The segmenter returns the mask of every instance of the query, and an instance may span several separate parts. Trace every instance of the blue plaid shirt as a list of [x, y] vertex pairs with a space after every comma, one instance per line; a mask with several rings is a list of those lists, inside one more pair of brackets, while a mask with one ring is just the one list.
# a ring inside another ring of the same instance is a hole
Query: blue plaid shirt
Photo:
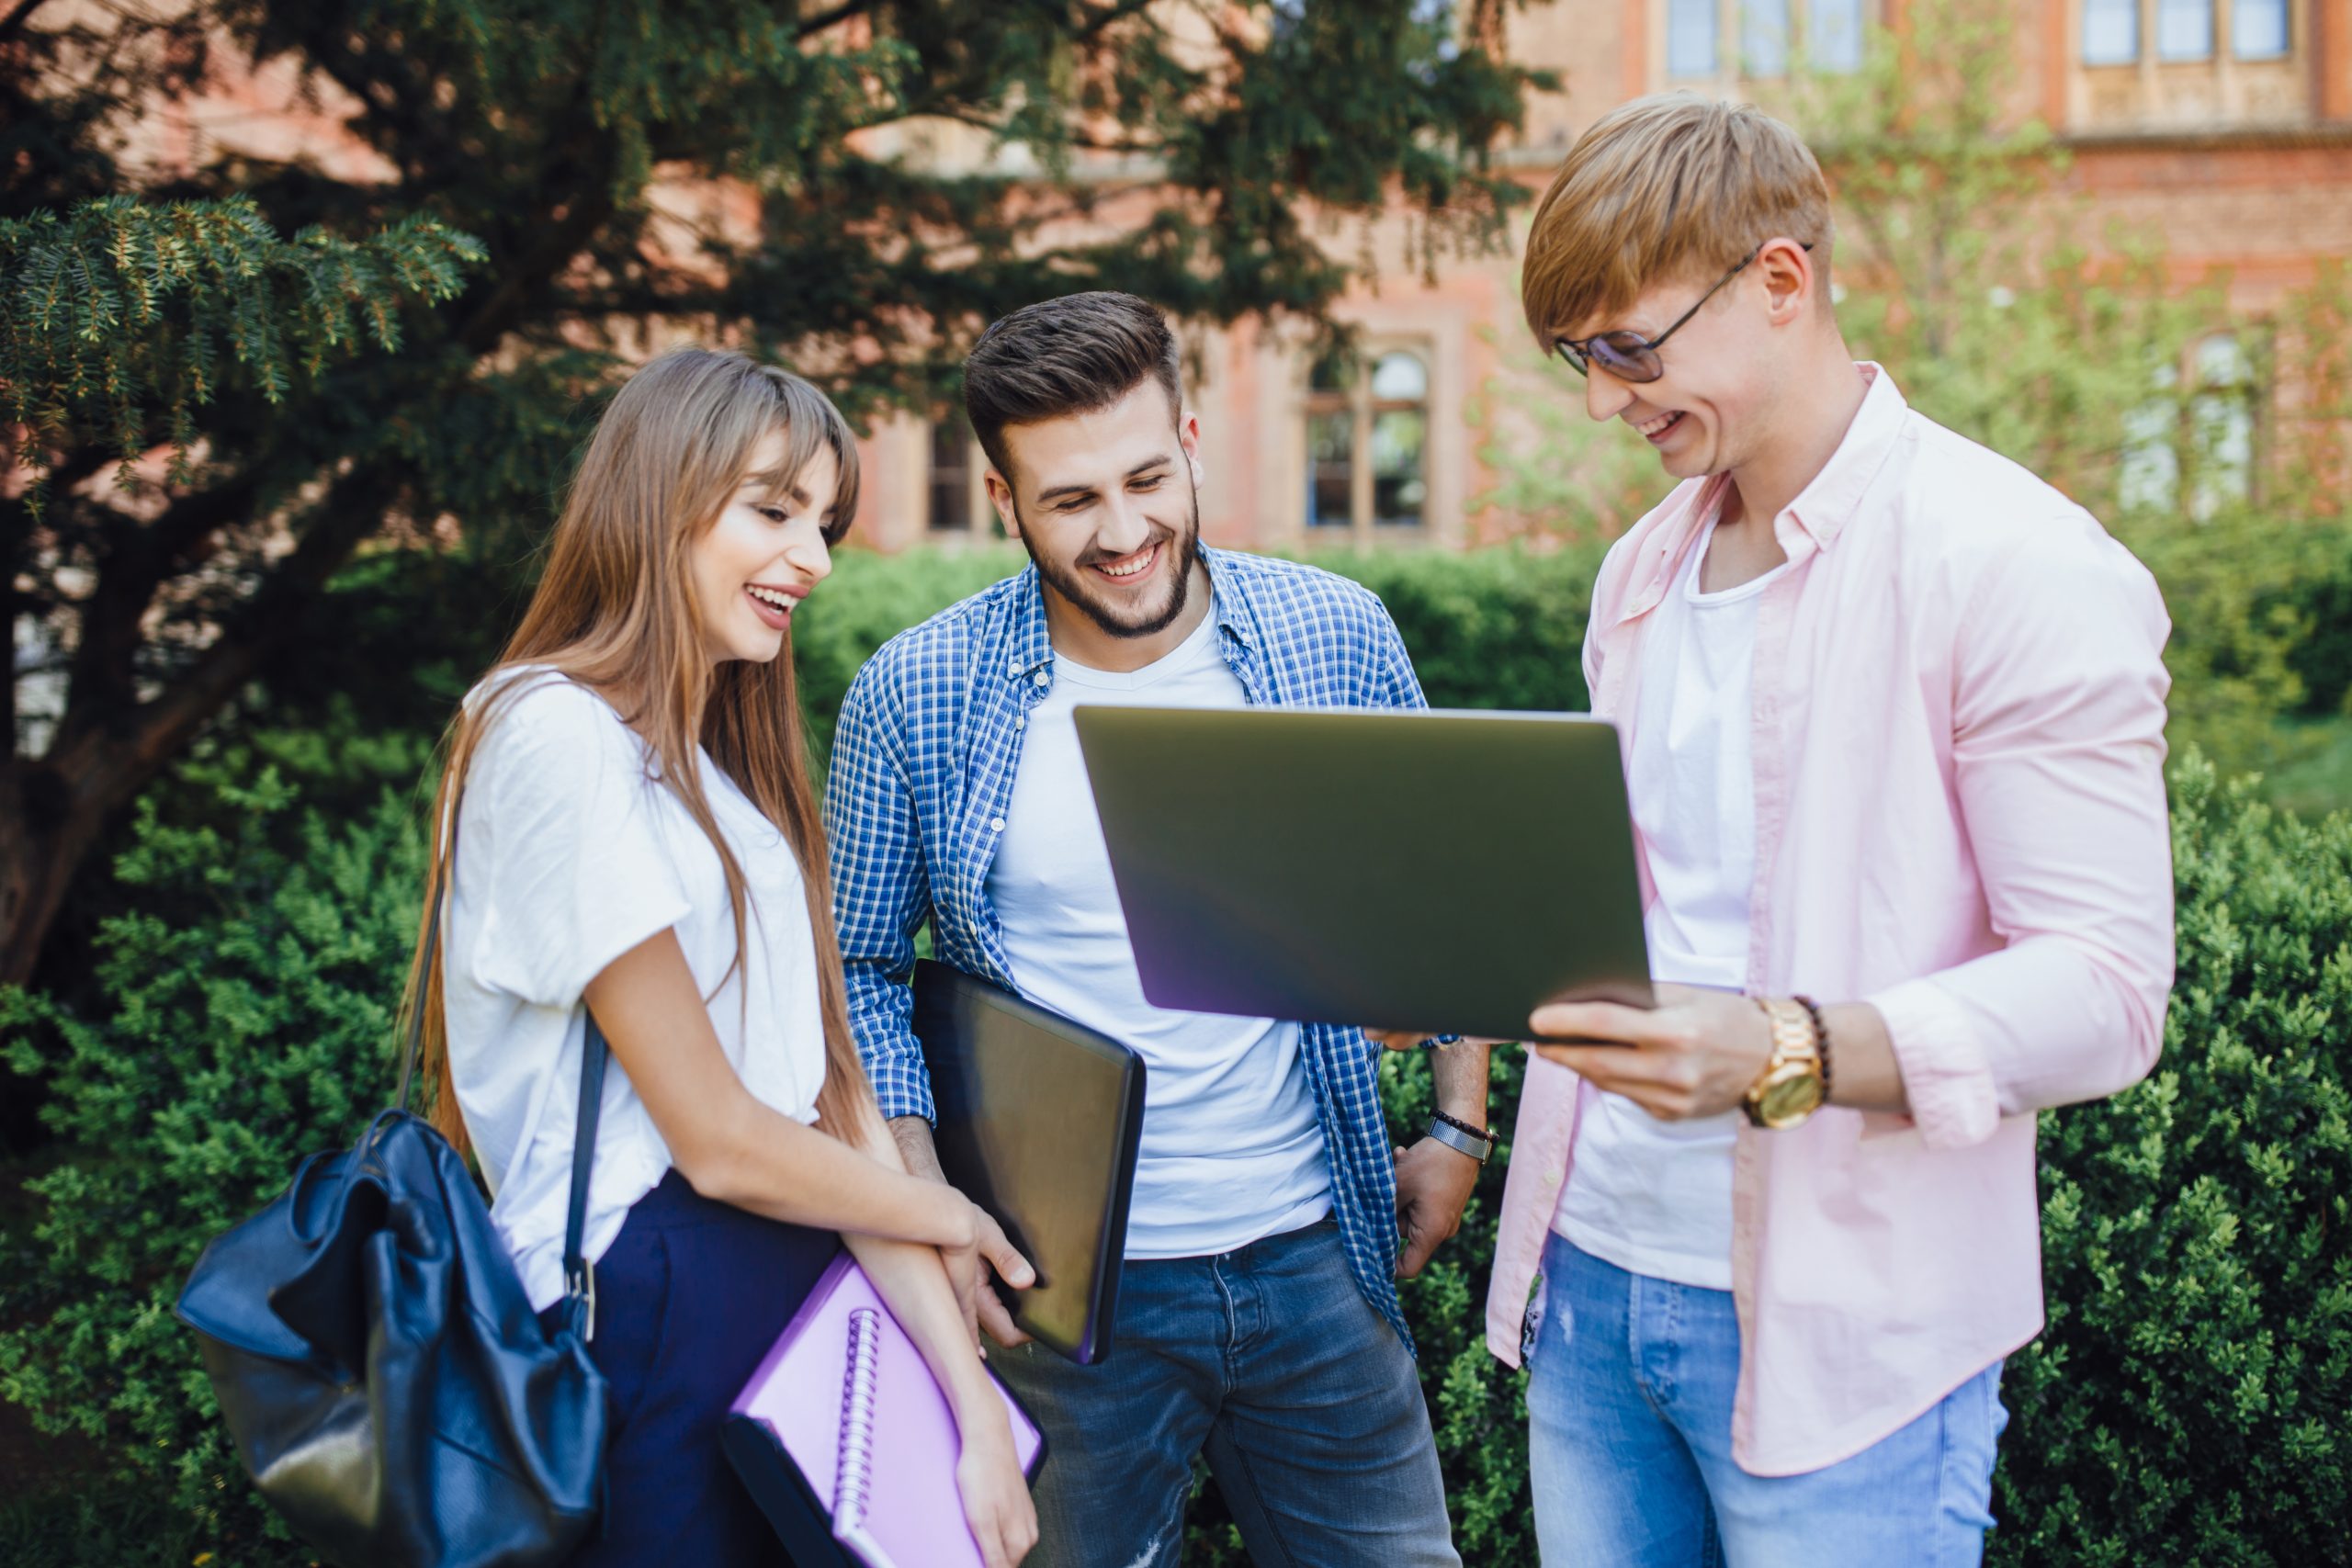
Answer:
[[[910, 1024], [915, 933], [930, 919], [938, 958], [1020, 993], [986, 885], [1010, 803], [1029, 712], [1051, 689], [1053, 660], [1039, 580], [1034, 565], [889, 640], [859, 672], [843, 701], [834, 738], [824, 809], [851, 1024], [885, 1117], [935, 1114], [926, 1070]], [[1395, 625], [1374, 593], [1339, 576], [1295, 562], [1206, 549], [1221, 654], [1254, 705], [1422, 708], [1426, 703]], [[1393, 1278], [1399, 1247], [1392, 1147], [1377, 1094], [1380, 1050], [1356, 1028], [1306, 1024], [1299, 1055], [1316, 1102], [1331, 1168], [1333, 1210], [1355, 1281], [1410, 1346]]]

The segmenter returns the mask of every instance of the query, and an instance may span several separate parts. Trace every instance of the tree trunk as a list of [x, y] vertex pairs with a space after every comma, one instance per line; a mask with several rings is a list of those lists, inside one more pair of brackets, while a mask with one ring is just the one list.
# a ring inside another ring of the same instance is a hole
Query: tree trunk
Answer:
[[99, 800], [93, 790], [80, 788], [45, 760], [16, 759], [0, 767], [0, 984], [21, 984], [30, 978], [45, 939], [59, 913], [74, 874], [94, 844], [110, 811], [129, 800], [130, 789], [116, 800]]
[[[132, 706], [111, 701], [111, 687], [77, 682], [48, 750], [39, 759], [18, 757], [0, 767], [0, 983], [21, 983], [31, 976], [72, 882], [108, 821], [223, 708], [291, 632], [293, 606], [318, 592], [381, 522], [384, 506], [362, 499], [383, 492], [384, 475], [363, 465], [348, 469], [325, 490], [295, 547], [225, 626], [217, 641], [156, 696]], [[153, 585], [139, 579], [142, 603]], [[110, 592], [102, 575], [98, 594]]]

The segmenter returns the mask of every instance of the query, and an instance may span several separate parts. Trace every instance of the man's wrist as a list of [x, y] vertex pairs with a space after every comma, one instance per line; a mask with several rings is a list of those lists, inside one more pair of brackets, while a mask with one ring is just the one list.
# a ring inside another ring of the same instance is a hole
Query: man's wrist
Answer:
[[1433, 1114], [1429, 1132], [1430, 1138], [1484, 1166], [1492, 1154], [1496, 1143], [1485, 1127], [1469, 1123], [1463, 1119], [1440, 1111]]
[[910, 1175], [944, 1184], [947, 1179], [938, 1160], [931, 1122], [922, 1115], [902, 1115], [889, 1119], [886, 1124]]

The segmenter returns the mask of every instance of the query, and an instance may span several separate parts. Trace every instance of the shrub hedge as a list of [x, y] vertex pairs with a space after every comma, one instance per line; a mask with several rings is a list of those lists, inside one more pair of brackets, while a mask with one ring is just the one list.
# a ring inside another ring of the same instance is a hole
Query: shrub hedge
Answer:
[[[2158, 1075], [2116, 1100], [2046, 1116], [2043, 1142], [2049, 1332], [2011, 1361], [1993, 1562], [2007, 1564], [2352, 1562], [2344, 1529], [2352, 1426], [2352, 1108], [2346, 1071], [2352, 1021], [2352, 821], [2283, 818], [2193, 757], [2174, 772], [2182, 967]], [[193, 1346], [168, 1314], [175, 1286], [205, 1240], [281, 1186], [300, 1154], [351, 1137], [390, 1088], [391, 1011], [417, 908], [419, 797], [379, 782], [423, 764], [417, 736], [353, 736], [345, 713], [328, 732], [224, 748], [187, 765], [141, 809], [96, 944], [96, 985], [76, 998], [0, 992], [0, 1055], [51, 1089], [46, 1115], [65, 1157], [34, 1185], [39, 1225], [0, 1241], [0, 1392], [49, 1430], [97, 1438], [119, 1462], [120, 1484], [188, 1526], [143, 1562], [277, 1564], [309, 1561], [270, 1533], [220, 1433]], [[1571, 554], [1368, 558], [1342, 561], [1386, 598], [1441, 705], [1581, 706], [1574, 644], [1591, 567]], [[1521, 1381], [1484, 1354], [1480, 1308], [1505, 1161], [1487, 1171], [1462, 1234], [1406, 1292], [1464, 1560], [1529, 1563]], [[1002, 572], [1009, 558], [982, 551], [904, 564], [851, 557], [799, 628], [799, 653], [811, 712], [828, 715], [857, 662], [885, 634]], [[0, 1508], [0, 1560], [74, 1561], [62, 1538], [90, 1528], [90, 1493]], [[1424, 1122], [1428, 1074], [1403, 1056], [1384, 1065], [1386, 1103], [1399, 1130]], [[1200, 1507], [1188, 1562], [1238, 1562], [1213, 1494]], [[1501, 1052], [1495, 1104], [1507, 1132], [1519, 1065]]]

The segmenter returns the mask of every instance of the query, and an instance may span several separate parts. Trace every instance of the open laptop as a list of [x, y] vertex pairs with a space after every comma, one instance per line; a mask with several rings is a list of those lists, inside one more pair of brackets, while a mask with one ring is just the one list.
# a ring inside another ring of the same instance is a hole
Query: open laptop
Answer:
[[935, 1148], [946, 1178], [1002, 1225], [1010, 1241], [1037, 1268], [1038, 1283], [1023, 1292], [1003, 1291], [1017, 1325], [1041, 1343], [1082, 1365], [1101, 1360], [1111, 1351], [1126, 1227], [1145, 1104], [1146, 1068], [1141, 1056], [1119, 1042], [942, 963], [920, 960], [913, 981], [912, 1027], [923, 1051], [936, 1105]]
[[1340, 709], [1196, 709], [1080, 705], [1075, 719], [1145, 994], [1156, 1007], [1524, 1040], [1531, 1011], [1550, 1000], [1604, 999], [1647, 1007], [1653, 1000], [1619, 738], [1607, 721], [1568, 715]]

